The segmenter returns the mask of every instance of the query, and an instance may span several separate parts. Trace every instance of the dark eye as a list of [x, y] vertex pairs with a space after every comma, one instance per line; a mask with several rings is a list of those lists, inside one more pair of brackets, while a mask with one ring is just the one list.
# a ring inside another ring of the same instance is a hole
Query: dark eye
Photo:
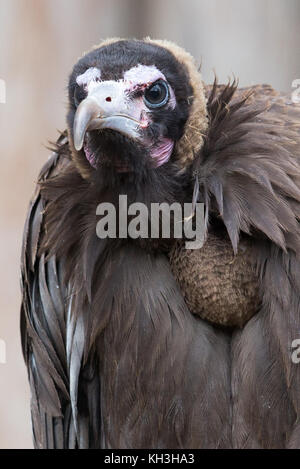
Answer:
[[74, 98], [75, 106], [77, 107], [80, 103], [86, 96], [87, 94], [83, 87], [76, 85], [74, 92]]
[[144, 100], [147, 106], [152, 109], [161, 107], [165, 105], [168, 101], [169, 99], [169, 90], [168, 86], [164, 81], [160, 80], [151, 85], [148, 89], [146, 89], [144, 96]]

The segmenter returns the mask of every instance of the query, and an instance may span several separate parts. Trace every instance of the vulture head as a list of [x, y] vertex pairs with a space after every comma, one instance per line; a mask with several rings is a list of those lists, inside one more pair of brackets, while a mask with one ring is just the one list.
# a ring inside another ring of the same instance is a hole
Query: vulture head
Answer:
[[88, 178], [97, 171], [123, 176], [132, 172], [142, 174], [167, 164], [182, 168], [201, 147], [203, 135], [207, 127], [206, 102], [202, 81], [192, 57], [181, 48], [169, 42], [146, 39], [142, 41], [134, 40], [112, 40], [106, 41], [81, 58], [75, 66], [69, 80], [69, 110], [67, 119], [73, 159], [82, 176]]

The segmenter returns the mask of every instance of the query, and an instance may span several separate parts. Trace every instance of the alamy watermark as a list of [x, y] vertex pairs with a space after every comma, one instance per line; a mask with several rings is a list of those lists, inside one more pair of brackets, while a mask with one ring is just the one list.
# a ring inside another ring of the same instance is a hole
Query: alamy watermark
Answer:
[[300, 104], [300, 79], [295, 79], [292, 83], [292, 88], [294, 88], [296, 89], [292, 92], [291, 99], [294, 104]]
[[0, 80], [0, 103], [5, 104], [6, 102], [6, 84], [5, 80], [1, 79]]
[[2, 339], [0, 339], [0, 365], [2, 364], [6, 364], [6, 342]]
[[292, 342], [292, 349], [294, 350], [292, 354], [292, 360], [293, 364], [300, 364], [300, 339], [297, 339]]
[[205, 226], [204, 217], [204, 204], [197, 203], [194, 208], [191, 203], [186, 203], [182, 205], [179, 203], [174, 203], [170, 205], [166, 203], [152, 203], [149, 208], [146, 204], [136, 202], [128, 205], [127, 195], [119, 195], [119, 204], [117, 208], [111, 203], [103, 203], [99, 204], [96, 211], [96, 215], [100, 217], [96, 229], [97, 236], [101, 239], [124, 239], [128, 238], [135, 239], [160, 239], [184, 239], [186, 249], [200, 249], [204, 243]]

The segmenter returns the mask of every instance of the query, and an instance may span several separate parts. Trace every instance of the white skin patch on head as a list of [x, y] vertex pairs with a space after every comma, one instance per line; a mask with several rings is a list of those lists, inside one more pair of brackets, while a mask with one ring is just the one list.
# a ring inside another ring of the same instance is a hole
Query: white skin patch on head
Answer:
[[97, 68], [93, 67], [86, 70], [83, 74], [78, 76], [76, 80], [77, 84], [84, 87], [89, 88], [89, 85], [94, 82], [95, 83], [99, 82], [101, 79], [101, 71]]
[[124, 81], [130, 82], [134, 86], [148, 85], [160, 79], [166, 81], [164, 74], [157, 69], [154, 65], [148, 66], [139, 64], [124, 73]]

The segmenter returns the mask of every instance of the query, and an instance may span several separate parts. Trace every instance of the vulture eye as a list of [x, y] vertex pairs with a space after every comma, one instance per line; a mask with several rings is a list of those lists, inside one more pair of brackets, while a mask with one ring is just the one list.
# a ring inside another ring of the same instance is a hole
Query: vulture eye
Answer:
[[74, 101], [76, 108], [84, 98], [86, 98], [87, 93], [85, 91], [83, 88], [83, 87], [76, 85], [74, 92]]
[[144, 96], [144, 100], [147, 106], [151, 109], [153, 109], [158, 108], [163, 106], [168, 102], [169, 96], [169, 90], [168, 86], [163, 80], [159, 80], [153, 84], [147, 89], [146, 90]]

